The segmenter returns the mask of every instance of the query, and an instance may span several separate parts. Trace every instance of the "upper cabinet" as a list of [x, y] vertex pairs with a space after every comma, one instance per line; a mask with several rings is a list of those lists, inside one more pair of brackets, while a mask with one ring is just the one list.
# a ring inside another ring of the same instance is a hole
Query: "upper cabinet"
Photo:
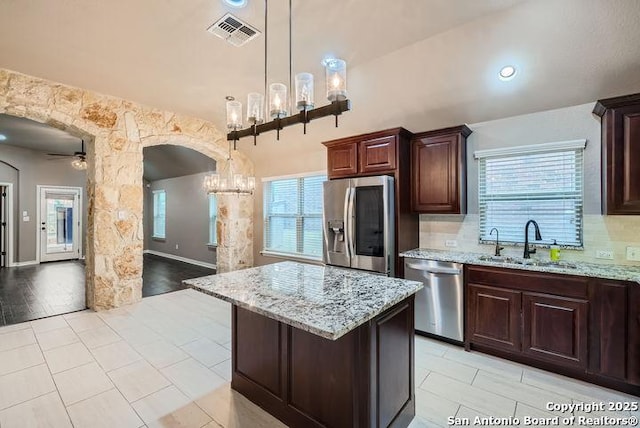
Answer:
[[636, 215], [640, 214], [640, 93], [626, 96], [600, 100], [597, 102], [593, 112], [602, 118], [602, 212], [609, 215], [630, 214]]
[[388, 130], [330, 141], [322, 143], [327, 147], [327, 159], [328, 179], [373, 175], [390, 174], [396, 173], [404, 147], [408, 143], [411, 134], [403, 128], [396, 128]]
[[411, 173], [412, 181], [411, 198], [412, 210], [419, 213], [446, 214], [466, 214], [466, 138], [473, 132], [466, 125], [461, 126], [414, 134], [411, 144]]

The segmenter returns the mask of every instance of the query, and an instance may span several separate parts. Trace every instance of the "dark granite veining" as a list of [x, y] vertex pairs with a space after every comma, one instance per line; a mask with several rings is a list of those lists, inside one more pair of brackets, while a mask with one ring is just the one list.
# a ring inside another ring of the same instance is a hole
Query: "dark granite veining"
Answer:
[[640, 267], [617, 265], [606, 265], [578, 262], [554, 262], [532, 259], [523, 259], [511, 257], [497, 258], [487, 254], [428, 249], [419, 248], [401, 253], [402, 257], [454, 262], [466, 264], [501, 267], [543, 272], [567, 274], [617, 280], [634, 281], [640, 284]]
[[187, 286], [252, 311], [331, 340], [335, 340], [420, 290], [424, 285], [419, 282], [387, 277], [350, 269], [320, 266], [294, 262], [283, 262], [269, 265], [187, 280], [183, 282]]

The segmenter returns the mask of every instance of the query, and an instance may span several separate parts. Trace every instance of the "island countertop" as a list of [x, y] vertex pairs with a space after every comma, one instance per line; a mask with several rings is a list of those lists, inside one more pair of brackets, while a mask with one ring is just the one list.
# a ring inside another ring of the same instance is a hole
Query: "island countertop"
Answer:
[[182, 281], [186, 286], [234, 304], [238, 306], [330, 340], [337, 339], [415, 293], [424, 286], [421, 282], [386, 277], [356, 270], [314, 265], [289, 261]]

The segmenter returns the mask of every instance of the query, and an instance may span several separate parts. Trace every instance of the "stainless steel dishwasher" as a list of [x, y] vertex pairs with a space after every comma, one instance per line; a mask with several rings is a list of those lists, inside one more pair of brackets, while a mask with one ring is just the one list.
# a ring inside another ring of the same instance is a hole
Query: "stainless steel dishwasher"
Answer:
[[415, 295], [415, 328], [418, 333], [424, 333], [430, 336], [438, 336], [452, 342], [462, 343], [464, 339], [464, 326], [463, 265], [459, 263], [445, 262], [412, 258], [405, 258], [405, 266], [404, 275], [406, 279], [415, 280], [423, 282], [425, 287]]

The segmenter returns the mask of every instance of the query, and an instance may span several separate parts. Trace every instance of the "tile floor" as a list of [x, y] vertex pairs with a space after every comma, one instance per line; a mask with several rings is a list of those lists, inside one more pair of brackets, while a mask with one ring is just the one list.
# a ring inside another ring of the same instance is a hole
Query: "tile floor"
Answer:
[[[283, 427], [282, 424], [230, 389], [230, 309], [228, 304], [190, 289], [142, 299], [140, 304], [101, 313], [85, 311], [0, 328], [0, 424], [1, 428], [24, 427], [145, 427]], [[551, 417], [560, 415], [545, 410], [546, 403], [638, 401], [638, 398], [477, 353], [466, 353], [461, 348], [418, 337], [416, 343], [417, 416], [410, 428], [447, 426], [447, 418], [452, 416], [473, 418], [477, 414], [497, 417], [524, 416]]]

